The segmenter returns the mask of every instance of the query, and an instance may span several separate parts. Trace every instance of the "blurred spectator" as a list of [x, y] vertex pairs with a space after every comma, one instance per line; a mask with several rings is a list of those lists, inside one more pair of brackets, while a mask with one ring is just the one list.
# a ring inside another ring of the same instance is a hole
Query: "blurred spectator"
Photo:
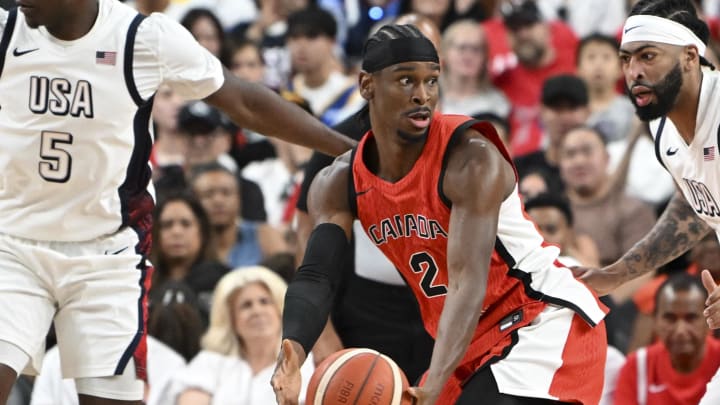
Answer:
[[639, 122], [634, 113], [634, 107], [626, 95], [617, 93], [617, 81], [622, 77], [618, 53], [619, 47], [617, 40], [613, 37], [595, 34], [582, 39], [578, 49], [578, 73], [589, 85], [591, 115], [587, 124], [598, 129], [606, 139], [610, 160], [609, 166], [614, 172], [620, 167], [625, 173], [622, 182], [628, 194], [652, 204], [657, 204], [669, 198], [675, 190], [675, 185], [670, 175], [654, 157], [654, 144], [649, 136], [645, 136], [646, 124]]
[[563, 195], [546, 193], [538, 195], [525, 201], [525, 210], [537, 227], [545, 241], [560, 248], [560, 261], [569, 266], [580, 265], [590, 267], [599, 267], [599, 254], [595, 242], [586, 235], [578, 235], [573, 228], [573, 216], [569, 202]]
[[543, 141], [541, 128], [539, 120], [541, 87], [547, 78], [562, 73], [571, 73], [575, 71], [575, 51], [577, 44], [577, 38], [570, 28], [560, 21], [544, 22], [535, 2], [531, 0], [512, 1], [507, 0], [502, 3], [502, 19], [494, 19], [483, 23], [489, 47], [489, 69], [494, 84], [505, 93], [512, 106], [511, 119], [511, 151], [515, 157], [533, 152], [539, 149]]
[[678, 274], [669, 278], [659, 289], [656, 298], [655, 322], [654, 329], [659, 341], [630, 355], [620, 373], [615, 398], [614, 405], [693, 405], [698, 403], [705, 391], [706, 385], [720, 366], [720, 343], [709, 336], [703, 313], [707, 293], [698, 278], [685, 274]]
[[286, 48], [287, 19], [289, 15], [296, 11], [303, 9], [315, 3], [310, 0], [254, 0], [259, 10], [258, 17], [236, 26], [229, 32], [234, 41], [245, 40], [253, 41], [259, 45], [266, 65], [265, 82], [270, 88], [281, 88], [285, 87], [290, 77], [291, 68], [289, 52]]
[[587, 0], [579, 1], [557, 0], [536, 0], [541, 11], [545, 19], [550, 20], [561, 20], [570, 25], [573, 30], [580, 38], [596, 32], [606, 35], [616, 35], [618, 31], [622, 28], [626, 15], [626, 0]]
[[[146, 386], [146, 391], [143, 403], [147, 405], [166, 405], [171, 403], [172, 399], [169, 394], [170, 384], [176, 371], [183, 368], [186, 362], [178, 353], [151, 336], [147, 336], [147, 344], [148, 380]], [[62, 378], [60, 355], [58, 347], [54, 346], [46, 352], [40, 373], [35, 380], [32, 393], [31, 405], [79, 405], [78, 396], [74, 380]]]
[[589, 103], [591, 114], [587, 124], [600, 130], [608, 143], [625, 139], [629, 136], [632, 126], [634, 115], [634, 108], [627, 95], [617, 93], [617, 83], [622, 77], [619, 56], [619, 45], [615, 37], [598, 34], [593, 34], [582, 39], [579, 44], [577, 52], [578, 74], [587, 84], [589, 92]]
[[400, 0], [399, 14], [403, 14], [414, 13], [430, 19], [442, 32], [452, 23], [455, 18], [454, 0]]
[[395, 21], [396, 24], [407, 25], [407, 24], [416, 26], [421, 32], [425, 36], [431, 41], [437, 50], [438, 54], [442, 55], [443, 51], [442, 42], [442, 35], [440, 29], [430, 18], [414, 13], [399, 15]]
[[339, 62], [333, 54], [337, 29], [337, 25], [331, 14], [317, 7], [310, 7], [291, 14], [288, 18], [288, 34], [287, 45], [290, 52], [294, 75], [290, 83], [290, 88], [310, 103], [310, 108], [321, 121], [327, 125], [334, 125], [356, 112], [364, 105], [364, 100], [359, 94], [356, 78], [345, 75]]
[[188, 11], [180, 22], [193, 36], [198, 42], [221, 61], [224, 66], [229, 67], [229, 62], [228, 45], [226, 42], [224, 30], [217, 16], [211, 11], [205, 8], [195, 8]]
[[180, 133], [177, 125], [178, 113], [183, 103], [183, 101], [179, 94], [167, 85], [161, 85], [154, 97], [152, 113], [153, 126], [155, 137], [151, 159], [154, 167], [153, 177], [159, 178], [164, 167], [176, 165], [184, 165], [188, 147], [188, 137]]
[[541, 170], [547, 175], [547, 179], [552, 183], [552, 190], [562, 189], [562, 183], [557, 182], [561, 175], [558, 168], [561, 143], [567, 132], [571, 129], [584, 124], [589, 116], [587, 87], [583, 81], [575, 75], [561, 74], [547, 79], [543, 84], [541, 96], [540, 118], [544, 132], [543, 137], [545, 141], [543, 149], [514, 159], [517, 170], [521, 180], [528, 173], [534, 170]]
[[260, 266], [268, 268], [280, 276], [288, 284], [294, 276], [296, 271], [295, 262], [295, 256], [291, 253], [278, 253], [264, 259], [260, 264]]
[[230, 70], [236, 76], [251, 82], [262, 83], [264, 78], [265, 70], [265, 62], [259, 45], [255, 42], [248, 40], [242, 40], [233, 45], [230, 54]]
[[134, 2], [140, 11], [146, 13], [150, 11], [162, 12], [179, 21], [185, 16], [188, 11], [194, 8], [205, 8], [209, 10], [218, 17], [222, 24], [223, 30], [227, 30], [243, 22], [253, 20], [257, 14], [254, 0], [135, 0]]
[[[261, 159], [256, 159], [248, 163], [241, 171], [243, 177], [256, 183], [260, 186], [265, 198], [265, 206], [267, 214], [267, 222], [274, 227], [282, 230], [286, 233], [291, 233], [290, 224], [294, 209], [287, 208], [290, 202], [290, 208], [294, 208], [295, 197], [301, 180], [301, 168], [306, 164], [313, 152], [311, 149], [273, 138], [269, 138], [244, 130], [243, 134], [248, 134], [247, 138], [263, 138], [270, 142], [275, 152], [274, 156]], [[283, 90], [279, 92], [283, 98], [298, 105], [312, 115], [308, 102], [296, 93]]]
[[649, 282], [644, 285], [634, 294], [633, 300], [639, 311], [633, 330], [633, 339], [631, 345], [634, 349], [651, 344], [654, 337], [651, 327], [655, 310], [655, 297], [660, 286], [667, 279], [669, 274], [683, 271], [694, 276], [699, 276], [700, 272], [705, 269], [709, 270], [716, 282], [720, 282], [720, 247], [716, 233], [712, 232], [708, 234], [689, 251], [688, 258], [691, 264], [686, 268], [671, 268], [669, 272], [659, 270], [657, 275]]
[[166, 282], [181, 282], [187, 285], [198, 299], [200, 311], [207, 320], [212, 292], [217, 282], [229, 269], [218, 260], [218, 255], [212, 240], [211, 226], [207, 215], [201, 204], [191, 195], [185, 193], [168, 196], [159, 202], [154, 211], [152, 262], [154, 266], [153, 280], [150, 295], [151, 305], [163, 300], [163, 287]]
[[[200, 338], [209, 321], [209, 311], [204, 320], [201, 314], [198, 301], [195, 294], [186, 283], [178, 281], [168, 281], [154, 290], [154, 300], [150, 308], [148, 320], [148, 333], [183, 357], [185, 361], [190, 361], [199, 351]], [[212, 290], [208, 296], [212, 300]], [[206, 308], [210, 308], [209, 303]]]
[[500, 117], [508, 117], [510, 109], [509, 103], [505, 96], [493, 86], [489, 79], [487, 68], [487, 45], [484, 33], [480, 25], [472, 20], [462, 20], [454, 23], [447, 28], [443, 35], [443, 49], [442, 58], [443, 72], [441, 80], [442, 92], [440, 101], [443, 113], [471, 115], [482, 113], [492, 113]]
[[240, 185], [236, 176], [230, 171], [219, 163], [211, 162], [194, 167], [191, 175], [190, 184], [208, 215], [211, 229], [213, 243], [220, 259], [232, 268], [257, 264], [264, 258], [276, 253], [288, 251], [287, 247], [280, 233], [275, 229], [266, 223], [246, 220], [240, 217], [241, 208], [240, 191]]
[[553, 194], [558, 193], [562, 193], [563, 188], [560, 186], [552, 188], [550, 176], [542, 169], [538, 168], [534, 168], [527, 172], [524, 176], [520, 178], [519, 185], [519, 191], [524, 201], [535, 197], [539, 195], [548, 193]]
[[656, 219], [652, 208], [639, 200], [629, 197], [621, 190], [617, 191], [610, 188], [610, 177], [607, 172], [608, 158], [603, 136], [596, 130], [589, 127], [579, 127], [569, 131], [561, 144], [559, 159], [561, 175], [566, 184], [566, 190], [571, 203], [573, 214], [576, 219], [576, 231], [590, 235], [599, 247], [601, 265], [608, 265], [616, 260], [652, 228]]
[[[176, 375], [175, 392], [179, 393], [177, 405], [215, 404], [220, 405], [235, 403], [258, 404], [275, 404], [275, 396], [269, 383], [280, 348], [281, 336], [281, 322], [286, 284], [281, 278], [268, 269], [260, 267], [238, 268], [224, 277], [218, 285], [215, 292], [209, 329], [202, 339], [202, 350], [185, 369]], [[306, 386], [313, 371], [313, 362], [310, 358], [302, 367], [303, 387], [300, 397], [304, 399]]]
[[[187, 185], [185, 175], [189, 176], [192, 166], [207, 163], [218, 162], [222, 164], [234, 173], [238, 174], [238, 163], [235, 157], [229, 155], [232, 151], [231, 146], [233, 142], [232, 137], [226, 128], [221, 114], [214, 108], [201, 101], [194, 101], [187, 104], [181, 108], [178, 114], [178, 130], [189, 139], [189, 148], [181, 171], [164, 169], [161, 181], [165, 177], [181, 177], [174, 179], [165, 179], [165, 181], [174, 184], [180, 184], [184, 189]], [[242, 207], [241, 216], [247, 220], [260, 221], [266, 221], [267, 219], [262, 192], [258, 185], [240, 176]]]

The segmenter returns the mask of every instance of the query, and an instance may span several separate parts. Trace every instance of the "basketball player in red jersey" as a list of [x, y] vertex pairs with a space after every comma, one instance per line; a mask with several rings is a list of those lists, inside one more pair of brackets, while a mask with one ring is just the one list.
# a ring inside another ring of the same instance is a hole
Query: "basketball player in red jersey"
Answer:
[[597, 405], [601, 395], [606, 348], [605, 310], [591, 291], [556, 261], [560, 249], [545, 245], [533, 223], [524, 214], [517, 190], [517, 180], [511, 159], [491, 125], [467, 117], [435, 114], [440, 68], [435, 48], [415, 27], [407, 25], [385, 25], [366, 42], [359, 82], [362, 96], [367, 99], [372, 127], [351, 154], [345, 154], [318, 175], [309, 193], [309, 211], [317, 225], [309, 239], [304, 260], [287, 293], [283, 318], [283, 347], [272, 382], [280, 405], [297, 404], [300, 381], [299, 368], [326, 323], [354, 219], [358, 218], [369, 237], [395, 265], [417, 297], [426, 330], [436, 339], [430, 366], [419, 387], [409, 389], [417, 404], [546, 404], [566, 402]]

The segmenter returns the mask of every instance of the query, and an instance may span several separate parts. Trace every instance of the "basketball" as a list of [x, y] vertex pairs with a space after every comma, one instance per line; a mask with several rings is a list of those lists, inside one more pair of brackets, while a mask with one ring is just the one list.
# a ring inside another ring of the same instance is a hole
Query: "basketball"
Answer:
[[408, 388], [408, 381], [403, 372], [392, 359], [372, 349], [354, 348], [336, 352], [320, 363], [309, 382], [305, 405], [341, 405], [352, 404], [393, 405], [408, 405], [412, 403], [410, 396], [402, 393]]

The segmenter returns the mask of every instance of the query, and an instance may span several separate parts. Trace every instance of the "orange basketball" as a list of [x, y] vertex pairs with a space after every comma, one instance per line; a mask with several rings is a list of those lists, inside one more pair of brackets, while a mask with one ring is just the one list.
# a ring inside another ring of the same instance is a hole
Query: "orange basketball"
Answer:
[[408, 386], [408, 381], [403, 372], [392, 359], [372, 349], [356, 348], [338, 351], [319, 364], [309, 383], [305, 405], [335, 405], [368, 404], [377, 405], [408, 405], [412, 403], [410, 396], [404, 393]]

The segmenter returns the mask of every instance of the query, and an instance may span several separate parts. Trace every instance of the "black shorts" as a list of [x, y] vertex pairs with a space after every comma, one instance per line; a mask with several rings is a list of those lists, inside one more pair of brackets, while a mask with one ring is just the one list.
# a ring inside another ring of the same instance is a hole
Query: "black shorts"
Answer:
[[332, 316], [333, 323], [344, 347], [360, 347], [374, 349], [392, 358], [405, 373], [411, 385], [429, 368], [434, 341], [424, 328], [417, 302], [409, 287], [381, 283], [361, 277], [352, 272], [344, 282], [344, 287], [338, 294]]

